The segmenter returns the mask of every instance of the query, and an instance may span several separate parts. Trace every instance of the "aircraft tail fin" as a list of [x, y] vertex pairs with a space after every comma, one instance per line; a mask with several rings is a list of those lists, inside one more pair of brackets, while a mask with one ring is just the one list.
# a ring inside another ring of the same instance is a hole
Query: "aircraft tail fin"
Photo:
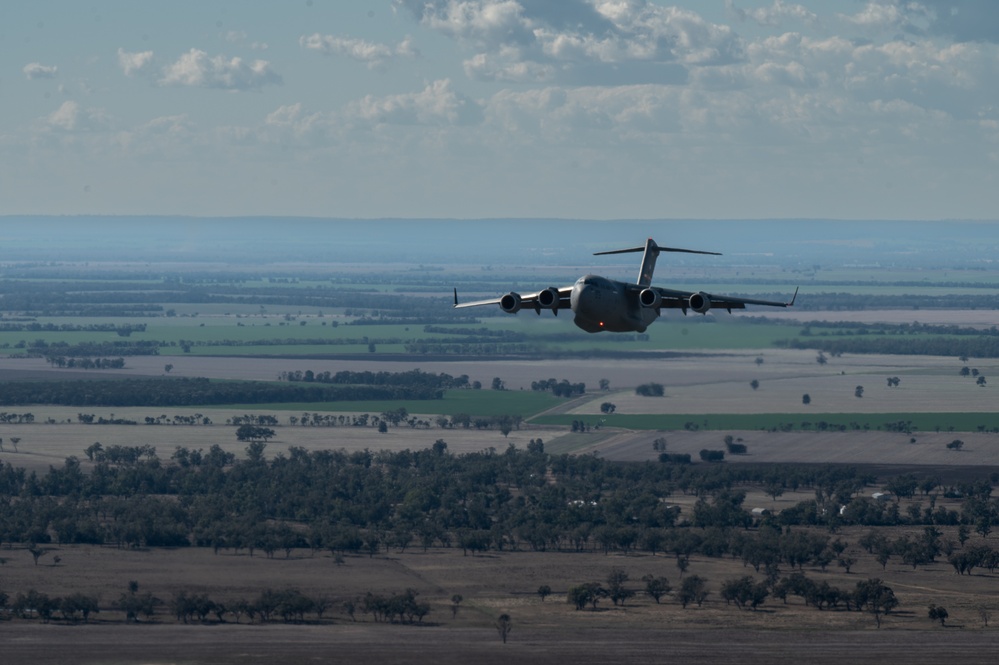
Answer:
[[643, 258], [637, 284], [643, 287], [651, 286], [652, 279], [657, 259], [661, 252], [674, 252], [713, 255], [720, 255], [720, 253], [658, 246], [653, 239], [649, 238], [645, 246], [618, 250], [598, 252], [593, 255], [603, 255], [638, 252], [644, 252]]

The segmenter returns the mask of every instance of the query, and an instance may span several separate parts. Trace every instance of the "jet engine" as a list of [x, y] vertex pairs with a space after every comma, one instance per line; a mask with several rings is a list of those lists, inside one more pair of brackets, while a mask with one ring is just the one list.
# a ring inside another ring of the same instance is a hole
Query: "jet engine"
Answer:
[[549, 287], [549, 288], [541, 291], [537, 297], [537, 303], [541, 308], [557, 310], [559, 306], [560, 298], [558, 289], [554, 287]]
[[702, 292], [692, 294], [689, 298], [689, 303], [690, 309], [698, 313], [705, 314], [711, 307], [711, 302], [709, 296]]
[[521, 308], [522, 301], [520, 295], [515, 292], [511, 292], [503, 296], [502, 296], [499, 303], [502, 310], [507, 313], [517, 313]]
[[653, 289], [647, 288], [640, 292], [639, 296], [639, 300], [642, 306], [646, 308], [650, 308], [659, 309], [661, 305], [661, 298], [659, 293]]

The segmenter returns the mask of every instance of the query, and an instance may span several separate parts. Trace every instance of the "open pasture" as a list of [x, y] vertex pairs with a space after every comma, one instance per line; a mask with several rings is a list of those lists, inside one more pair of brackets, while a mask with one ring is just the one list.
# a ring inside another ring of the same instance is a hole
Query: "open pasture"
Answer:
[[[892, 559], [885, 570], [861, 548], [847, 550], [856, 560], [849, 574], [838, 567], [804, 569], [808, 577], [847, 589], [870, 577], [880, 577], [893, 588], [901, 606], [883, 619], [880, 631], [868, 612], [820, 611], [791, 596], [786, 604], [770, 597], [756, 612], [726, 604], [718, 593], [722, 581], [753, 573], [737, 559], [692, 556], [687, 574], [707, 578], [710, 594], [702, 606], [683, 607], [670, 596], [658, 605], [642, 593], [642, 575], [666, 576], [676, 588], [681, 578], [672, 556], [547, 552], [505, 552], [463, 557], [460, 549], [385, 551], [373, 557], [349, 556], [337, 567], [328, 553], [297, 550], [271, 558], [202, 548], [127, 550], [88, 546], [55, 546], [35, 566], [29, 553], [19, 548], [3, 550], [6, 589], [34, 588], [51, 595], [78, 592], [99, 595], [102, 610], [85, 626], [22, 620], [5, 624], [5, 655], [14, 662], [246, 662], [246, 658], [289, 660], [368, 658], [378, 662], [549, 662], [576, 659], [645, 663], [661, 662], [665, 656], [693, 663], [891, 662], [932, 663], [957, 658], [963, 663], [992, 663], [999, 632], [982, 624], [978, 610], [996, 610], [992, 575], [956, 576], [946, 563], [912, 568]], [[166, 603], [179, 591], [203, 593], [222, 603], [255, 596], [263, 589], [297, 588], [333, 601], [323, 621], [298, 624], [235, 622], [185, 625], [176, 621], [163, 604], [151, 620], [128, 626], [112, 605], [131, 580]], [[352, 621], [344, 612], [341, 601], [371, 593], [390, 594], [411, 587], [432, 610], [422, 626], [377, 623], [360, 610]], [[605, 599], [593, 610], [578, 611], [565, 601], [567, 589], [583, 582], [603, 581], [614, 568], [625, 571], [637, 595], [620, 607]], [[510, 614], [514, 629], [506, 646], [501, 643], [493, 625], [500, 613]], [[948, 607], [948, 628], [926, 619], [926, 606], [932, 602]], [[457, 616], [451, 616], [450, 600], [455, 593], [464, 598]], [[553, 594], [543, 601], [535, 592], [540, 585], [550, 585]], [[853, 543], [862, 532], [850, 529], [838, 535]]]
[[[766, 361], [759, 367], [738, 358], [701, 360], [682, 359], [668, 362], [669, 369], [658, 382], [666, 389], [663, 397], [644, 397], [623, 388], [579, 407], [573, 413], [598, 414], [600, 403], [609, 401], [616, 405], [616, 413], [731, 413], [742, 414], [765, 413], [789, 413], [814, 420], [827, 413], [981, 412], [990, 413], [996, 409], [995, 387], [989, 385], [989, 377], [994, 376], [999, 383], [999, 359], [973, 360], [967, 363], [986, 377], [985, 386], [978, 385], [976, 377], [959, 375], [963, 364], [957, 358], [853, 355], [829, 359], [825, 365], [817, 364], [814, 352], [767, 352], [761, 356]], [[900, 378], [898, 386], [888, 386], [888, 378]], [[863, 387], [861, 398], [857, 396], [857, 386]], [[804, 394], [810, 396], [807, 404], [803, 399]]]
[[[616, 461], [649, 461], [658, 459], [659, 452], [653, 449], [653, 442], [658, 438], [666, 438], [668, 453], [690, 454], [697, 463], [701, 449], [725, 451], [724, 436], [729, 435], [749, 448], [746, 455], [725, 454], [724, 464], [816, 464], [883, 465], [887, 467], [924, 467], [927, 473], [950, 467], [999, 468], [999, 435], [972, 433], [916, 433], [912, 435], [886, 432], [792, 432], [764, 432], [756, 430], [689, 431], [637, 431], [608, 429], [584, 434], [570, 434], [553, 441], [546, 449], [556, 453], [597, 454], [604, 459]], [[960, 452], [946, 448], [956, 437], [965, 442]]]
[[[0, 459], [13, 465], [40, 471], [48, 470], [49, 465], [60, 466], [67, 457], [76, 455], [86, 467], [85, 449], [97, 441], [106, 448], [110, 445], [133, 446], [152, 445], [162, 459], [168, 459], [177, 447], [208, 450], [212, 445], [219, 445], [223, 450], [242, 456], [248, 443], [238, 441], [235, 435], [236, 427], [224, 424], [229, 417], [251, 414], [281, 414], [255, 408], [244, 410], [204, 409], [165, 409], [167, 416], [201, 414], [212, 419], [214, 425], [105, 425], [70, 422], [80, 410], [40, 406], [31, 411], [44, 422], [27, 425], [0, 425], [0, 437], [5, 441]], [[492, 448], [501, 451], [512, 445], [524, 449], [532, 438], [558, 436], [565, 430], [524, 426], [504, 437], [498, 429], [413, 429], [407, 426], [392, 427], [385, 433], [379, 433], [375, 427], [333, 427], [289, 426], [285, 416], [281, 415], [283, 425], [274, 427], [275, 437], [267, 442], [266, 453], [267, 458], [287, 452], [292, 446], [311, 450], [414, 450], [430, 448], [438, 438], [446, 442], [450, 451], [456, 453], [478, 452]], [[82, 410], [102, 418], [139, 419], [157, 415], [147, 407]], [[9, 442], [10, 436], [21, 437], [16, 454]], [[59, 424], [45, 424], [44, 419], [50, 417], [61, 420]]]

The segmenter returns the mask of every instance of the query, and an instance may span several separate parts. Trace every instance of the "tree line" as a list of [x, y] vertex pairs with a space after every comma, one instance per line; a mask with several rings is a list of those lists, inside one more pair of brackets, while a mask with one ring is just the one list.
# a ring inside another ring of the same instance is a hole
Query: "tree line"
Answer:
[[324, 402], [350, 400], [434, 400], [443, 398], [444, 390], [440, 378], [420, 384], [340, 385], [290, 385], [286, 383], [251, 381], [221, 381], [187, 377], [138, 379], [57, 381], [13, 381], [0, 383], [0, 403], [11, 406], [41, 404], [81, 406], [148, 406], [153, 407], [296, 402]]
[[[938, 483], [902, 478], [890, 486], [900, 495], [924, 487], [930, 505], [912, 501], [904, 511], [896, 501], [879, 501], [860, 494], [874, 479], [847, 468], [693, 466], [655, 463], [613, 464], [588, 456], [548, 455], [539, 439], [520, 449], [451, 455], [442, 439], [431, 448], [419, 451], [309, 451], [294, 447], [267, 460], [263, 441], [250, 442], [241, 460], [213, 445], [207, 453], [178, 447], [169, 460], [162, 460], [150, 446], [91, 446], [84, 452], [93, 465], [88, 474], [74, 456], [43, 475], [0, 464], [0, 541], [10, 543], [93, 543], [120, 547], [195, 546], [270, 554], [282, 549], [302, 547], [342, 554], [410, 547], [458, 547], [473, 552], [489, 550], [671, 552], [676, 555], [741, 556], [753, 565], [829, 565], [842, 553], [827, 532], [846, 525], [950, 527], [966, 526], [986, 535], [999, 520], [999, 507], [987, 480], [954, 488], [964, 496], [960, 511], [933, 505]], [[733, 487], [755, 484], [776, 497], [786, 488], [811, 488], [816, 496], [775, 514], [754, 515], [744, 504], [746, 493]], [[890, 550], [902, 558], [909, 549], [930, 561], [964, 551], [938, 539]], [[696, 494], [699, 498], [685, 519], [668, 501], [673, 493]], [[820, 528], [783, 532], [783, 527]]]

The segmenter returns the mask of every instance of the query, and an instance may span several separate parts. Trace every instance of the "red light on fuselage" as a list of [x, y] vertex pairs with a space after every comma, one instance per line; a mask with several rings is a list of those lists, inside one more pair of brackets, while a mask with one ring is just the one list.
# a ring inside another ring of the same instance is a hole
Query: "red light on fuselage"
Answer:
[[602, 327], [604, 327], [604, 322], [600, 321], [602, 322], [599, 322], [599, 326]]

